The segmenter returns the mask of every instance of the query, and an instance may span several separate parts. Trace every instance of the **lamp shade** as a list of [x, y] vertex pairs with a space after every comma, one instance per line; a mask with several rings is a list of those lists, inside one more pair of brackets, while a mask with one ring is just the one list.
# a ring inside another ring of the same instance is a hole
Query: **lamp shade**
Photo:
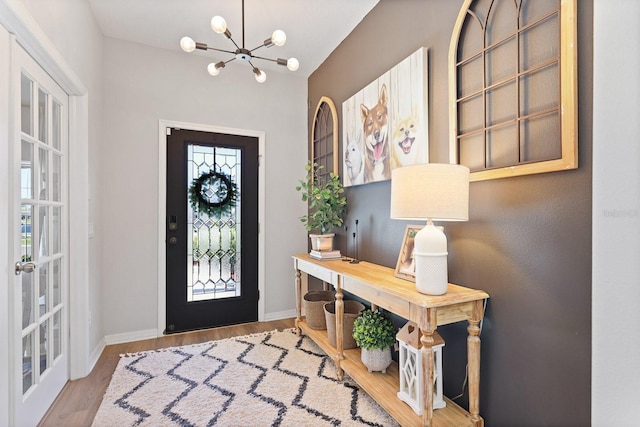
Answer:
[[403, 167], [392, 170], [390, 218], [395, 219], [410, 220], [455, 221], [468, 221], [469, 191], [469, 169], [465, 166], [454, 164], [444, 164], [430, 163]]

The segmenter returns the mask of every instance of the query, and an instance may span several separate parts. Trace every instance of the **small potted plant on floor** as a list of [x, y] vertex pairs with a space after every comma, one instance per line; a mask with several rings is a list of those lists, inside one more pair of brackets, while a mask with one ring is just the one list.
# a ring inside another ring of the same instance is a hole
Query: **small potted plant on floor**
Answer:
[[361, 359], [363, 363], [368, 369], [369, 372], [380, 371], [384, 373], [391, 362], [391, 347], [395, 344], [396, 338], [396, 330], [390, 318], [384, 313], [380, 311], [365, 310], [360, 317], [355, 320], [353, 330], [353, 336], [357, 344], [361, 349]]
[[321, 234], [309, 234], [313, 250], [323, 251], [332, 250], [334, 233], [330, 233], [333, 228], [343, 225], [343, 218], [346, 213], [346, 198], [339, 176], [333, 172], [322, 175], [323, 166], [309, 161], [306, 167], [307, 174], [305, 180], [300, 180], [296, 190], [302, 193], [302, 201], [309, 202], [308, 213], [299, 218], [309, 232], [316, 231]]

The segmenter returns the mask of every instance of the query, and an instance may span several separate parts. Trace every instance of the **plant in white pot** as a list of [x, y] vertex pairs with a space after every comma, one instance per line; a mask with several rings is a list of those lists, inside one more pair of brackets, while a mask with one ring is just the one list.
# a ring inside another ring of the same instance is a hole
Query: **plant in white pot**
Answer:
[[369, 372], [380, 371], [385, 373], [392, 360], [391, 353], [391, 347], [395, 344], [397, 332], [390, 318], [384, 313], [380, 311], [365, 310], [360, 317], [355, 320], [353, 330], [353, 336], [357, 344], [361, 349], [361, 359], [363, 363], [368, 369]]
[[327, 175], [322, 175], [323, 166], [309, 161], [306, 167], [307, 174], [305, 180], [300, 180], [296, 190], [302, 193], [302, 201], [309, 202], [308, 213], [299, 218], [309, 232], [315, 231], [320, 234], [309, 234], [313, 250], [325, 251], [333, 249], [333, 239], [334, 235], [331, 230], [342, 225], [347, 203], [342, 184], [338, 175], [332, 172]]

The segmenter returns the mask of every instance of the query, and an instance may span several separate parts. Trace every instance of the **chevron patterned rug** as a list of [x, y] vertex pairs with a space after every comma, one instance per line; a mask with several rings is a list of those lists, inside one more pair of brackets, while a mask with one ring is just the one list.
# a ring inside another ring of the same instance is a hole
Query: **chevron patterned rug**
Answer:
[[132, 354], [122, 355], [93, 423], [93, 427], [122, 426], [226, 426], [242, 427], [277, 426], [397, 426], [396, 422], [348, 377], [342, 382], [337, 381], [333, 362], [306, 336], [297, 336], [294, 330], [290, 329], [193, 345]]

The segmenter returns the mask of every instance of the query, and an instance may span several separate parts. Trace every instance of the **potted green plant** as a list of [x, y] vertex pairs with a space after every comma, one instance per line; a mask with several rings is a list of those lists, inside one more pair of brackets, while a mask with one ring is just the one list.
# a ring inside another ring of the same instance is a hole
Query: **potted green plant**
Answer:
[[353, 330], [353, 336], [357, 344], [361, 349], [361, 359], [364, 365], [368, 368], [369, 372], [380, 371], [384, 373], [391, 362], [391, 347], [395, 344], [396, 338], [396, 330], [389, 316], [381, 311], [364, 310], [360, 317], [355, 320]]
[[313, 250], [332, 250], [334, 233], [330, 233], [333, 228], [343, 225], [343, 218], [346, 213], [346, 206], [347, 202], [339, 176], [333, 172], [323, 176], [321, 172], [324, 166], [309, 161], [305, 167], [307, 174], [305, 180], [300, 180], [296, 190], [301, 192], [302, 201], [309, 202], [308, 213], [300, 218], [308, 232], [316, 231], [320, 234], [309, 234]]

